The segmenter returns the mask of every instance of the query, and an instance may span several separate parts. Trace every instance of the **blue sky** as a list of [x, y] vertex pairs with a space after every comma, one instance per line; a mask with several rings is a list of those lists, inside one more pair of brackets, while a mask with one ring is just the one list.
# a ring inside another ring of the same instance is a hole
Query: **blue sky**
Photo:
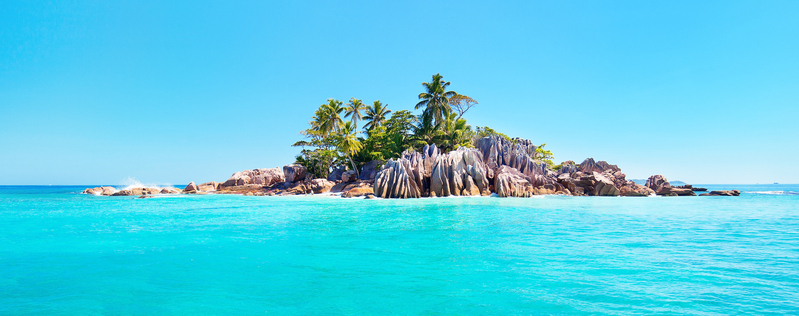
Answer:
[[455, 91], [473, 97], [481, 103], [465, 116], [471, 125], [489, 126], [505, 133], [543, 143], [554, 152], [556, 161], [592, 158], [618, 164], [630, 179], [657, 174], [691, 183], [798, 183], [799, 126], [799, 1], [577, 1], [461, 2], [398, 1], [394, 2], [239, 2], [165, 1], [59, 2], [1, 1], [0, 6], [0, 184], [118, 184], [131, 177], [143, 182], [180, 184], [227, 179], [233, 172], [245, 169], [280, 166], [292, 162], [298, 150], [292, 147], [315, 109], [328, 98], [380, 100], [394, 110], [412, 108], [430, 75], [440, 72]]

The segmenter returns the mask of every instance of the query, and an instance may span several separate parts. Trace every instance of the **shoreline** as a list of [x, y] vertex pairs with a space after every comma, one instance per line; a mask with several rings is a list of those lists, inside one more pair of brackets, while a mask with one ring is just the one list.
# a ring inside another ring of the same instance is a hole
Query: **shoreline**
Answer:
[[281, 168], [267, 168], [246, 170], [233, 173], [230, 178], [223, 182], [190, 183], [181, 190], [176, 188], [138, 187], [119, 190], [114, 187], [87, 188], [83, 193], [107, 196], [139, 196], [143, 198], [160, 194], [236, 194], [257, 196], [322, 194], [331, 193], [344, 198], [393, 198], [397, 199], [460, 196], [530, 197], [546, 195], [589, 196], [618, 196], [635, 197], [662, 196], [740, 196], [740, 190], [726, 190], [712, 191], [687, 184], [680, 186], [672, 186], [664, 175], [653, 175], [642, 185], [628, 179], [618, 166], [588, 158], [578, 165], [571, 160], [554, 167], [531, 156], [537, 147], [528, 140], [516, 140], [512, 142], [500, 136], [479, 138], [474, 148], [462, 147], [445, 153], [434, 144], [425, 146], [419, 151], [407, 150], [398, 158], [385, 161], [371, 161], [358, 171], [337, 168], [325, 178], [320, 178], [310, 173], [306, 167], [298, 163], [286, 165]]

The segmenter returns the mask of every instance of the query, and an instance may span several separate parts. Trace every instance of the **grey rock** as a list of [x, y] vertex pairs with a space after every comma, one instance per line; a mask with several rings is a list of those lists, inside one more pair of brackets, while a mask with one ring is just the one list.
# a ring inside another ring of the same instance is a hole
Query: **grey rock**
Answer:
[[334, 168], [330, 174], [328, 175], [327, 180], [332, 181], [338, 181], [342, 180], [342, 176], [345, 171], [346, 171], [346, 167], [342, 166], [341, 166]]
[[383, 162], [378, 160], [373, 160], [364, 165], [360, 174], [359, 179], [364, 180], [374, 180], [377, 174], [381, 169]]
[[218, 187], [217, 190], [226, 187], [247, 185], [254, 184], [260, 184], [258, 185], [268, 186], [285, 181], [284, 172], [277, 168], [262, 168], [260, 169], [244, 170], [235, 173], [227, 180]]
[[292, 164], [284, 166], [283, 165], [284, 182], [293, 182], [305, 180], [307, 171], [305, 167], [299, 164]]
[[343, 172], [341, 179], [343, 183], [344, 181], [345, 183], [350, 182], [354, 182], [358, 179], [356, 171], [350, 170]]
[[183, 190], [183, 193], [196, 193], [198, 190], [198, 188], [194, 182], [190, 182]]
[[518, 170], [507, 165], [503, 165], [498, 169], [494, 179], [494, 185], [496, 192], [499, 197], [529, 197], [533, 195], [534, 186], [530, 183], [529, 178]]
[[667, 179], [662, 175], [654, 175], [649, 177], [645, 185], [647, 187], [655, 191], [659, 195], [667, 194], [671, 186]]

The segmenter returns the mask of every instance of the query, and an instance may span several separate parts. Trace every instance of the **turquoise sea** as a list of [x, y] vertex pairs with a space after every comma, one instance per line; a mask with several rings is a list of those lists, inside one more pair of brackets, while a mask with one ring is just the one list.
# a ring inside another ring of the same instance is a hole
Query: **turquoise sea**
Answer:
[[617, 197], [451, 198], [409, 200], [372, 200], [320, 197], [168, 196], [146, 199], [78, 195], [86, 186], [0, 186], [0, 314], [7, 315], [388, 315], [633, 315], [702, 315], [799, 314], [799, 192], [798, 185], [706, 185], [711, 189], [741, 189], [741, 197], [677, 197], [621, 198]]

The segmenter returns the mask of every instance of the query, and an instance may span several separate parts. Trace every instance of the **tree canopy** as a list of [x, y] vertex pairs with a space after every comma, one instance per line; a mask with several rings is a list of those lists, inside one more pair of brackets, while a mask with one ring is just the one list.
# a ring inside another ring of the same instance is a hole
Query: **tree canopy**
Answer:
[[[422, 112], [415, 115], [411, 110], [390, 110], [387, 105], [376, 99], [371, 106], [365, 105], [361, 99], [351, 98], [347, 104], [332, 98], [323, 103], [314, 113], [307, 129], [301, 132], [306, 137], [293, 145], [303, 148], [296, 160], [316, 176], [325, 177], [336, 167], [345, 167], [359, 172], [362, 166], [373, 160], [385, 161], [392, 158], [397, 158], [406, 150], [419, 150], [425, 145], [434, 144], [445, 152], [462, 147], [474, 147], [475, 142], [482, 137], [499, 136], [513, 142], [510, 137], [486, 126], [473, 128], [466, 122], [465, 113], [479, 103], [472, 98], [449, 90], [450, 82], [444, 81], [440, 74], [434, 74], [430, 82], [422, 82], [423, 90], [418, 96], [419, 101], [413, 108]], [[552, 152], [544, 149], [545, 143], [538, 147], [534, 158], [552, 166]], [[358, 131], [358, 121], [366, 122], [362, 125], [363, 132]]]

